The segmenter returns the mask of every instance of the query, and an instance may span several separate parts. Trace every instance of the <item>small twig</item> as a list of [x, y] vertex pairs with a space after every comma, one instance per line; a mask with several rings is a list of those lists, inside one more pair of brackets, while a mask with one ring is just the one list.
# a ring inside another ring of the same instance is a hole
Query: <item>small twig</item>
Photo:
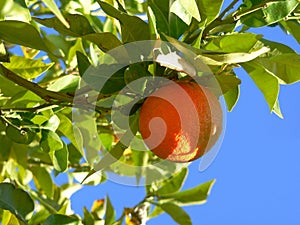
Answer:
[[38, 113], [45, 110], [54, 108], [59, 107], [60, 107], [59, 105], [50, 103], [46, 103], [44, 104], [43, 104], [39, 106], [31, 108], [0, 108], [0, 111], [3, 112], [33, 112]]
[[217, 20], [221, 20], [226, 14], [227, 13], [233, 8], [234, 8], [234, 6], [240, 1], [238, 0], [233, 0], [230, 5], [227, 6], [223, 11], [224, 12], [221, 12], [217, 18]]

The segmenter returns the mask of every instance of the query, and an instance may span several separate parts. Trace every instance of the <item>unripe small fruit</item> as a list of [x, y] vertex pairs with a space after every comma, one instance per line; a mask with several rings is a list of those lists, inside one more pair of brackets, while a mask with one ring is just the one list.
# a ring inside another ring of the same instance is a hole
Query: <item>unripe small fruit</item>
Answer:
[[177, 162], [187, 162], [192, 161], [202, 156], [213, 147], [220, 136], [222, 129], [222, 110], [219, 102], [216, 96], [208, 89], [194, 82], [171, 82], [173, 83], [161, 87], [150, 95], [143, 104], [140, 112], [139, 125], [140, 131], [145, 143], [152, 152], [160, 158]]

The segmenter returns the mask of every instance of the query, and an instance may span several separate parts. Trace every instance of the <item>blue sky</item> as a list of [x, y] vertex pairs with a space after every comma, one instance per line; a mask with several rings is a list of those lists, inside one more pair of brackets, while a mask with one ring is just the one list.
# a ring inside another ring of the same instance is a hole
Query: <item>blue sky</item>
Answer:
[[[300, 104], [299, 100], [300, 92], [300, 83], [287, 86], [282, 86], [279, 98], [284, 118], [280, 119], [276, 115], [270, 114], [267, 104], [260, 92], [246, 73], [241, 69], [237, 69], [236, 73], [242, 80], [240, 99], [233, 111], [227, 114], [227, 127], [223, 143], [217, 157], [208, 169], [203, 172], [199, 172], [199, 159], [191, 164], [189, 174], [184, 188], [190, 188], [212, 179], [217, 179], [206, 204], [198, 206], [191, 206], [185, 208], [192, 218], [193, 224], [200, 225], [221, 225], [225, 224], [236, 225], [263, 225], [267, 224], [278, 225], [286, 224], [291, 225], [300, 225], [300, 133], [299, 129], [300, 123]], [[83, 205], [90, 208], [94, 200], [104, 198], [108, 194], [119, 215], [124, 207], [129, 207], [133, 206], [144, 197], [144, 187], [132, 187], [121, 185], [109, 181], [104, 184], [94, 187], [85, 187], [72, 197], [72, 209], [81, 214]], [[283, 43], [300, 52], [300, 47], [292, 37], [284, 34], [279, 28], [261, 28], [250, 31], [263, 34], [265, 38]], [[165, 214], [149, 221], [148, 225], [167, 224], [177, 224], [167, 215]]]

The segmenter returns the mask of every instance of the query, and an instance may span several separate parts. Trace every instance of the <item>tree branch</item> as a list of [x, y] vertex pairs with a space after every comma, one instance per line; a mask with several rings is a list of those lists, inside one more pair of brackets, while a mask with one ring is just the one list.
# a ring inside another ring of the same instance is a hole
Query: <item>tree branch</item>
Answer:
[[11, 81], [27, 89], [41, 97], [43, 99], [49, 102], [51, 100], [57, 100], [65, 102], [72, 103], [73, 101], [73, 97], [65, 93], [59, 93], [47, 90], [41, 87], [37, 84], [29, 81], [19, 76], [10, 70], [5, 67], [1, 64], [0, 65], [0, 73], [5, 77]]

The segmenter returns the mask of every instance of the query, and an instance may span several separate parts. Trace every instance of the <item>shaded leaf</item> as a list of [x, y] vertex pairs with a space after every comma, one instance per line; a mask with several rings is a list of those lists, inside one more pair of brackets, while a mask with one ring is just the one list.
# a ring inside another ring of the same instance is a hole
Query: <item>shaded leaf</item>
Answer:
[[150, 38], [149, 27], [148, 29], [148, 24], [138, 17], [134, 16], [131, 16], [122, 12], [105, 2], [100, 0], [96, 0], [100, 5], [102, 9], [106, 14], [119, 20], [121, 24], [122, 32], [122, 38], [123, 42], [129, 42], [143, 40], [147, 40]]
[[240, 90], [239, 86], [234, 87], [236, 88], [230, 90], [224, 94], [224, 98], [229, 112], [232, 111], [232, 110], [236, 104], [238, 100], [240, 92]]
[[121, 41], [114, 35], [112, 33], [108, 32], [104, 32], [102, 33], [93, 33], [82, 36], [82, 38], [90, 41], [97, 45], [102, 51], [106, 52], [122, 45]]
[[79, 14], [65, 14], [64, 16], [68, 21], [70, 26], [69, 28], [64, 25], [59, 19], [55, 17], [42, 19], [38, 18], [33, 18], [34, 20], [43, 25], [47, 27], [53, 28], [63, 35], [70, 36], [78, 37], [86, 35], [86, 34], [95, 33], [95, 32], [91, 26], [87, 18]]
[[13, 185], [9, 183], [0, 183], [0, 208], [8, 210], [18, 218], [27, 224], [25, 218], [28, 214], [34, 210], [34, 203], [30, 197], [26, 192], [21, 189], [17, 188]]
[[164, 211], [172, 217], [174, 221], [181, 225], [192, 225], [192, 222], [188, 214], [179, 206], [173, 203], [169, 202], [158, 205], [164, 210]]
[[223, 94], [224, 94], [231, 90], [236, 88], [240, 83], [241, 85], [241, 80], [238, 78], [237, 78], [235, 74], [222, 74], [220, 75], [216, 75], [215, 77], [217, 80], [219, 84]]
[[85, 72], [89, 67], [90, 65], [91, 67], [91, 64], [87, 56], [80, 52], [81, 51], [76, 51], [76, 55], [78, 67], [79, 73], [81, 77], [83, 76]]
[[25, 46], [36, 49], [43, 50], [49, 53], [49, 49], [46, 45], [44, 41], [41, 37], [39, 33], [34, 26], [31, 25], [31, 24], [19, 21], [8, 20], [6, 21], [0, 21], [0, 38], [8, 42]]

